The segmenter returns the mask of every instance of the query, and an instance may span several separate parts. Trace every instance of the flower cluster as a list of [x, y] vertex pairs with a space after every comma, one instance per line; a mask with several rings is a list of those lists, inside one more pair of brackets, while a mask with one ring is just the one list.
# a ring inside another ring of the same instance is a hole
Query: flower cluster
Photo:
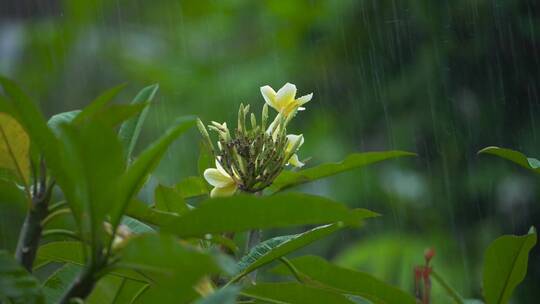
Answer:
[[[201, 133], [214, 154], [216, 167], [205, 170], [204, 177], [214, 188], [211, 192], [212, 197], [233, 195], [238, 190], [249, 193], [256, 193], [268, 187], [287, 165], [300, 167], [304, 165], [299, 159], [296, 153], [304, 141], [303, 135], [287, 134], [286, 128], [288, 124], [298, 111], [304, 110], [303, 105], [311, 100], [312, 94], [296, 98], [296, 86], [287, 82], [277, 93], [269, 86], [261, 86], [261, 93], [265, 101], [259, 124], [254, 113], [250, 113], [250, 106], [240, 105], [236, 130], [231, 132], [226, 123], [211, 122], [207, 129], [216, 133], [218, 137], [216, 148], [204, 124], [199, 119], [198, 124]], [[269, 106], [276, 110], [277, 114], [271, 123], [267, 126], [269, 116], [268, 111]]]

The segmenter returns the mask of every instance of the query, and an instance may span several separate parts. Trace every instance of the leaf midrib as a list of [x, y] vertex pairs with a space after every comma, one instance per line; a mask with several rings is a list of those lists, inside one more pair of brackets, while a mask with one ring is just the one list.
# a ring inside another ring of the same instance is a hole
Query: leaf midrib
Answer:
[[17, 159], [16, 159], [13, 150], [12, 152], [11, 144], [2, 126], [0, 126], [0, 132], [4, 141], [6, 144], [7, 149], [15, 165], [16, 169], [24, 184], [26, 188], [28, 187], [27, 182], [25, 179], [25, 176], [24, 176]]
[[505, 279], [503, 287], [500, 292], [497, 301], [498, 304], [502, 304], [502, 300], [507, 288], [509, 284], [509, 281], [513, 274], [515, 269], [515, 265], [527, 240], [527, 237], [521, 244], [519, 248], [518, 252], [514, 257], [511, 264], [511, 269], [509, 274]]

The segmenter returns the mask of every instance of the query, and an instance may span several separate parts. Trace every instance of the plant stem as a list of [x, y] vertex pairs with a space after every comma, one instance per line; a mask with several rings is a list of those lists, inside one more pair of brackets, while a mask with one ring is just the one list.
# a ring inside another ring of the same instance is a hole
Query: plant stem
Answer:
[[95, 269], [91, 267], [84, 270], [71, 285], [61, 298], [59, 302], [61, 304], [68, 304], [72, 298], [85, 299], [92, 291], [94, 287], [97, 280], [95, 276]]
[[20, 233], [15, 256], [17, 260], [27, 271], [32, 272], [32, 268], [41, 236], [42, 230], [41, 222], [47, 215], [47, 200], [42, 201], [33, 199], [32, 202], [32, 207], [28, 212], [25, 219]]
[[464, 302], [461, 296], [440, 276], [435, 271], [431, 271], [431, 275], [435, 280], [439, 284], [443, 287], [449, 296], [458, 304], [464, 304]]
[[[256, 229], [249, 231], [247, 240], [246, 245], [246, 254], [248, 254], [251, 249], [256, 246], [261, 242], [261, 236], [262, 232], [261, 229]], [[256, 270], [249, 274], [249, 280], [253, 283], [255, 282], [257, 274], [257, 270]], [[262, 196], [262, 192], [260, 191], [253, 194], [256, 196]]]
[[16, 259], [27, 271], [31, 273], [33, 264], [41, 237], [43, 227], [41, 223], [48, 213], [48, 207], [54, 185], [54, 180], [47, 186], [47, 175], [45, 163], [42, 157], [40, 164], [39, 177], [33, 165], [33, 189], [27, 189], [27, 192], [30, 197], [30, 207], [27, 214], [19, 235], [19, 238], [15, 254]]

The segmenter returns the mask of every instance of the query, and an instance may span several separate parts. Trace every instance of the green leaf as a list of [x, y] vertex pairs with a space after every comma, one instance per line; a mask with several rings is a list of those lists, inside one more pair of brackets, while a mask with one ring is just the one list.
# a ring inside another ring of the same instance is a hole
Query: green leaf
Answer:
[[146, 234], [132, 238], [120, 253], [120, 260], [117, 266], [125, 268], [144, 272], [146, 276], [150, 277], [153, 283], [148, 290], [144, 292], [136, 302], [147, 302], [151, 299], [155, 303], [183, 303], [195, 299], [197, 295], [192, 287], [205, 276], [214, 274], [220, 271], [217, 261], [211, 256], [190, 248], [183, 246], [173, 237], [169, 235]]
[[145, 284], [127, 279], [109, 275], [106, 275], [99, 280], [91, 293], [84, 303], [89, 304], [107, 304], [130, 303], [136, 293], [147, 284]]
[[414, 156], [417, 154], [403, 151], [385, 151], [383, 152], [374, 152], [356, 153], [348, 155], [343, 161], [335, 163], [327, 163], [314, 167], [298, 171], [283, 171], [276, 179], [273, 183], [270, 189], [275, 192], [288, 188], [340, 173], [389, 159], [407, 156]]
[[47, 123], [47, 124], [51, 130], [57, 134], [61, 133], [60, 132], [60, 126], [63, 124], [68, 124], [72, 122], [75, 118], [81, 111], [82, 110], [72, 110], [74, 111], [70, 111], [57, 114], [52, 116]]
[[36, 278], [31, 275], [21, 266], [17, 262], [7, 251], [1, 250], [0, 253], [0, 300], [4, 300], [6, 297], [16, 303], [44, 303], [42, 294], [39, 283]]
[[176, 213], [180, 215], [188, 211], [188, 208], [185, 201], [183, 197], [176, 189], [160, 185], [159, 184], [157, 188], [156, 186], [154, 197], [155, 197], [155, 207], [157, 210], [169, 212]]
[[131, 232], [139, 234], [142, 233], [148, 233], [155, 232], [155, 230], [151, 227], [136, 219], [128, 216], [124, 216], [122, 219], [122, 225], [123, 225], [127, 226], [130, 230]]
[[142, 126], [147, 116], [149, 108], [148, 104], [150, 103], [156, 94], [159, 88], [159, 84], [153, 84], [155, 85], [148, 86], [142, 89], [136, 96], [133, 100], [131, 104], [146, 104], [145, 108], [135, 117], [123, 123], [119, 131], [119, 136], [121, 140], [124, 144], [126, 148], [126, 158], [130, 159], [136, 144], [142, 128]]
[[122, 105], [112, 105], [101, 109], [92, 116], [88, 117], [82, 121], [77, 121], [76, 118], [81, 112], [81, 110], [75, 110], [54, 115], [49, 120], [47, 124], [57, 135], [61, 133], [61, 126], [64, 124], [79, 124], [97, 121], [105, 125], [113, 127], [128, 119], [144, 110], [146, 104], [140, 104], [126, 105], [120, 104]]
[[485, 253], [483, 279], [483, 285], [484, 297], [487, 304], [504, 304], [508, 303], [515, 288], [524, 278], [527, 271], [528, 257], [529, 251], [533, 248], [537, 241], [537, 234], [533, 226], [527, 235], [521, 236], [507, 235], [500, 237], [490, 244]]
[[83, 268], [82, 266], [73, 264], [65, 264], [49, 276], [43, 285], [43, 292], [46, 298], [46, 302], [51, 304], [56, 303], [60, 300], [65, 292], [77, 277]]
[[22, 90], [12, 81], [6, 78], [0, 76], [0, 82], [8, 98], [4, 100], [12, 110], [17, 118], [28, 134], [33, 145], [35, 145], [39, 151], [43, 153], [49, 169], [51, 170], [59, 185], [65, 184], [66, 180], [61, 154], [58, 148], [58, 141], [48, 127], [43, 116], [38, 108]]
[[[170, 275], [180, 272], [184, 278], [198, 279], [204, 274], [216, 273], [220, 270], [213, 257], [198, 251], [182, 246], [172, 235], [148, 234], [142, 234], [131, 239], [120, 253], [120, 260], [117, 266], [151, 272], [158, 274]], [[159, 252], [159, 258], [156, 258], [156, 252]]]
[[[85, 261], [84, 250], [82, 246], [82, 243], [73, 241], [67, 241], [65, 242], [53, 242], [40, 246], [37, 253], [37, 257], [41, 260], [46, 261], [50, 261], [73, 264], [74, 265], [81, 266], [85, 265]], [[128, 278], [128, 279], [140, 282], [147, 282], [147, 278], [133, 270], [125, 269], [115, 269], [108, 272], [112, 275], [123, 278]]]
[[540, 174], [540, 160], [533, 158], [529, 158], [524, 155], [521, 152], [509, 149], [492, 146], [491, 147], [487, 147], [479, 151], [478, 153], [489, 154], [497, 156], [504, 159], [508, 160], [525, 168], [533, 171]]
[[[337, 266], [330, 263], [322, 258], [315, 256], [303, 256], [290, 261], [299, 273], [308, 278], [307, 284], [315, 286], [324, 286], [341, 293], [360, 296], [371, 301], [372, 303], [381, 304], [415, 304], [416, 302], [413, 296], [366, 273], [361, 272]], [[274, 271], [282, 274], [290, 272], [285, 266], [279, 265]]]
[[326, 304], [330, 303], [335, 304], [355, 304], [351, 300], [347, 299], [344, 295], [306, 285], [295, 283], [257, 283], [259, 284], [247, 288], [240, 294], [260, 301], [263, 303], [290, 304]]
[[120, 179], [125, 170], [125, 161], [122, 147], [113, 129], [100, 123], [95, 122], [79, 126], [69, 125], [63, 125], [61, 137], [65, 147], [64, 162], [71, 167], [69, 172], [71, 179], [69, 187], [64, 192], [81, 230], [81, 236], [92, 244], [92, 248], [95, 255], [101, 254], [100, 246], [104, 246], [103, 240], [108, 239], [102, 226], [108, 215], [118, 210], [121, 203], [118, 189], [120, 185]]
[[206, 182], [202, 177], [191, 176], [193, 177], [188, 177], [184, 179], [179, 183], [175, 187], [183, 198], [190, 198], [209, 194], [209, 190]]
[[178, 120], [175, 126], [171, 128], [160, 138], [143, 151], [135, 161], [128, 168], [122, 177], [120, 183], [120, 196], [119, 200], [121, 203], [116, 205], [114, 210], [111, 214], [111, 222], [115, 228], [130, 201], [138, 192], [143, 186], [152, 170], [158, 165], [159, 161], [169, 146], [172, 142], [195, 124], [195, 119], [192, 117], [186, 117]]
[[108, 103], [112, 101], [114, 97], [116, 97], [121, 90], [123, 90], [126, 84], [121, 84], [106, 91], [99, 96], [87, 106], [76, 116], [74, 120], [74, 124], [80, 124], [86, 120], [90, 119], [95, 116], [99, 113], [104, 110]]
[[256, 229], [287, 227], [298, 225], [323, 224], [342, 221], [348, 224], [357, 224], [363, 219], [378, 216], [374, 212], [364, 209], [350, 210], [344, 205], [323, 197], [298, 193], [286, 193], [263, 197], [258, 197], [250, 195], [241, 195], [223, 198], [212, 198], [201, 203], [199, 207], [188, 212], [170, 224], [161, 228], [166, 231], [172, 232], [182, 237], [201, 237], [208, 233], [238, 232]]
[[20, 124], [11, 116], [5, 113], [0, 113], [0, 167], [9, 169], [16, 174], [25, 185], [29, 185], [30, 175], [30, 159], [29, 155], [30, 145], [30, 140], [28, 135]]
[[275, 237], [265, 241], [252, 248], [248, 254], [240, 259], [238, 266], [239, 273], [236, 277], [242, 277], [254, 270], [290, 253], [308, 245], [337, 231], [343, 228], [343, 224], [338, 223], [318, 227], [300, 234], [281, 236]]
[[157, 226], [166, 225], [170, 224], [180, 217], [177, 214], [168, 212], [160, 211], [150, 207], [144, 203], [137, 200], [132, 200], [128, 205], [126, 210], [126, 214], [144, 223], [145, 223]]
[[121, 123], [139, 114], [145, 108], [145, 104], [135, 104], [131, 105], [121, 104], [115, 104], [107, 107], [98, 112], [92, 117], [85, 120], [85, 122], [96, 121], [108, 126], [115, 127]]
[[239, 286], [227, 286], [229, 287], [222, 288], [207, 296], [196, 301], [194, 304], [236, 304], [236, 299], [240, 290]]

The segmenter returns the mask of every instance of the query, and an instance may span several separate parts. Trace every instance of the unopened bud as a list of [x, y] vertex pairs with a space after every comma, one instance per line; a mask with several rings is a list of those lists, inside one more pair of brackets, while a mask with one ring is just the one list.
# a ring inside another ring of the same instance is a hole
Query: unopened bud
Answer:
[[207, 130], [202, 121], [198, 118], [197, 119], [197, 126], [205, 142], [212, 151], [214, 151], [214, 147], [212, 143], [211, 139]]
[[261, 117], [261, 129], [264, 130], [266, 129], [266, 124], [268, 120], [268, 105], [265, 103], [263, 106]]
[[254, 113], [251, 113], [250, 118], [251, 125], [252, 129], [255, 129], [257, 126], [256, 118]]
[[435, 252], [433, 248], [427, 248], [424, 252], [424, 257], [427, 264], [429, 264], [429, 263], [434, 256], [435, 254]]

